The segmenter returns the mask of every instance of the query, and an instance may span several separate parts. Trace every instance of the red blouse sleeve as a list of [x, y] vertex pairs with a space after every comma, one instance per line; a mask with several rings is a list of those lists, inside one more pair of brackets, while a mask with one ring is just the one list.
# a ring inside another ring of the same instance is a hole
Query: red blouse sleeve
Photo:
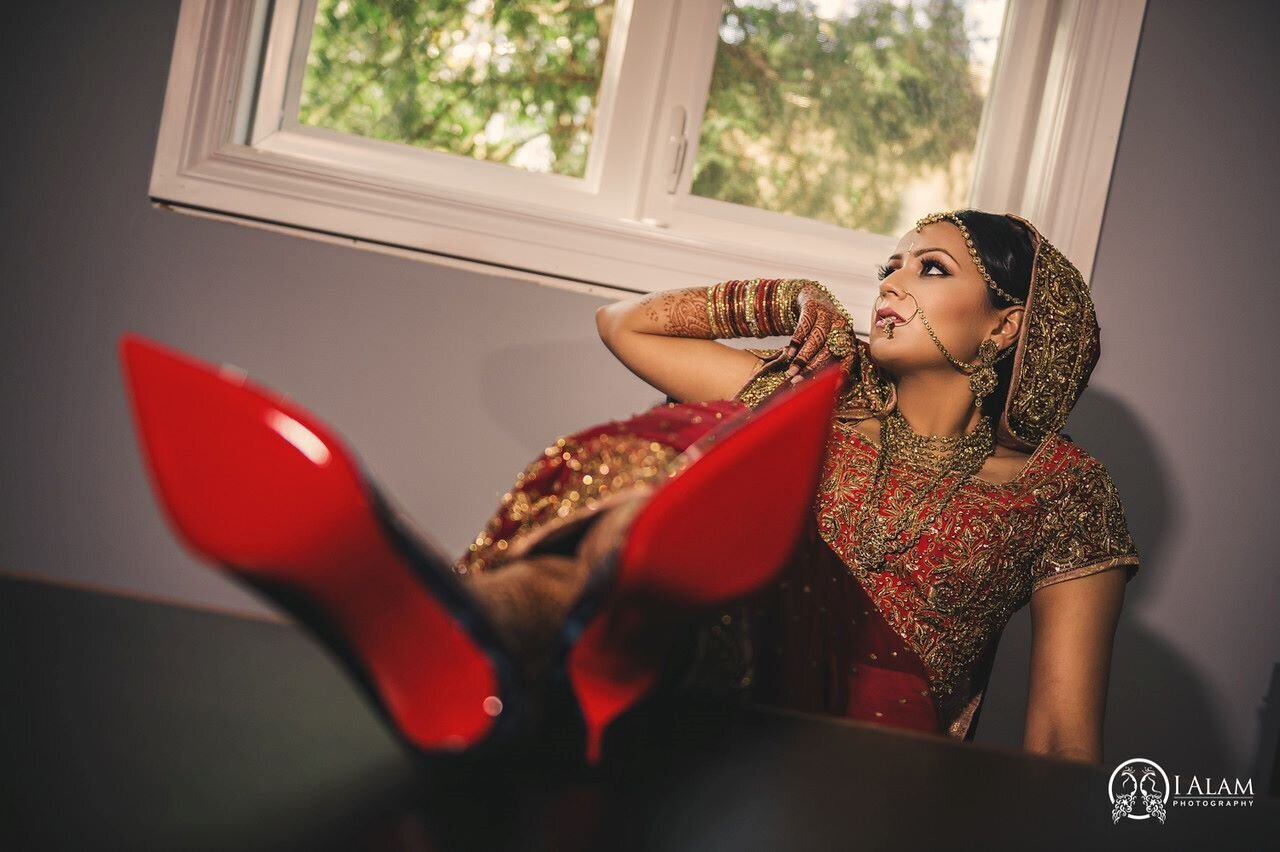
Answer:
[[1121, 566], [1128, 566], [1127, 582], [1137, 573], [1140, 559], [1129, 532], [1127, 521], [1116, 488], [1105, 466], [1095, 459], [1089, 458], [1064, 473], [1054, 493], [1042, 495], [1049, 505], [1045, 543], [1032, 565], [1033, 593], [1045, 586]]

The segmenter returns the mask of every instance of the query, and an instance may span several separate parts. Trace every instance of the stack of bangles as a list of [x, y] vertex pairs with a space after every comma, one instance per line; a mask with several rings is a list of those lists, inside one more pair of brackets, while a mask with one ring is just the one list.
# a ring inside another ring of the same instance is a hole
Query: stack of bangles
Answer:
[[825, 294], [846, 321], [845, 334], [839, 334], [840, 329], [833, 329], [831, 350], [837, 357], [847, 353], [847, 329], [853, 327], [852, 320], [836, 297], [818, 282], [805, 279], [758, 279], [726, 280], [707, 288], [706, 295], [707, 317], [714, 339], [745, 337], [761, 338], [794, 334], [798, 321], [796, 295], [807, 285]]
[[795, 303], [795, 297], [802, 285], [809, 282], [798, 279], [753, 279], [722, 281], [707, 289], [707, 315], [712, 332], [716, 339], [742, 337], [760, 338], [793, 333], [798, 321]]

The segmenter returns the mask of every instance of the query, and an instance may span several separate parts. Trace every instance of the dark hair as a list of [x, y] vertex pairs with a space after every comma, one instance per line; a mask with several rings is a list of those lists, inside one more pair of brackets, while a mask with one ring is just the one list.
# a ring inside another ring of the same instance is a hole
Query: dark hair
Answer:
[[[967, 209], [956, 213], [968, 229], [983, 264], [995, 282], [1000, 288], [1024, 301], [1028, 295], [1033, 267], [1035, 248], [1032, 234], [1019, 222], [1006, 216]], [[1011, 353], [1002, 357], [996, 365], [997, 385], [994, 391], [983, 400], [982, 413], [992, 418], [993, 425], [997, 425], [1009, 393], [1015, 355]], [[987, 286], [986, 290], [989, 302], [994, 309], [1001, 309], [1014, 304]]]

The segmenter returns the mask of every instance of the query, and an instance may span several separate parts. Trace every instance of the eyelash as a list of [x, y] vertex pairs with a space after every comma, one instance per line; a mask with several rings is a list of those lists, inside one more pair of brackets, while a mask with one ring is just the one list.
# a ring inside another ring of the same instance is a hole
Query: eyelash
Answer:
[[[944, 275], [947, 274], [946, 268], [938, 261], [930, 258], [922, 261], [922, 267], [925, 271], [932, 267], [941, 271]], [[879, 265], [877, 268], [877, 280], [883, 280], [895, 271], [895, 269], [886, 265]]]

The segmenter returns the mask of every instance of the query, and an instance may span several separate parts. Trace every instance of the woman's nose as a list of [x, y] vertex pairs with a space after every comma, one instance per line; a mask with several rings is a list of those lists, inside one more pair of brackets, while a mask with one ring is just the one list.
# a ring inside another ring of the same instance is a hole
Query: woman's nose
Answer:
[[881, 280], [878, 287], [878, 291], [880, 296], [891, 294], [901, 297], [902, 292], [896, 280], [896, 270]]

